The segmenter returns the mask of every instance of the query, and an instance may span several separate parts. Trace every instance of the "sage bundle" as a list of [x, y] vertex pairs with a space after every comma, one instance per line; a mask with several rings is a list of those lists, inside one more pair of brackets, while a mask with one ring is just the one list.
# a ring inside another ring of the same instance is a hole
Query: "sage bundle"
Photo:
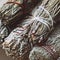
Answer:
[[20, 17], [21, 18], [20, 16], [28, 13], [32, 11], [33, 7], [37, 6], [36, 5], [39, 1], [40, 0], [35, 1], [37, 0], [25, 0], [27, 1], [23, 0], [10, 0], [12, 1], [7, 1], [2, 7], [0, 13], [1, 13], [1, 17], [4, 24], [6, 25], [19, 19], [16, 19]]
[[45, 46], [43, 46], [37, 47], [39, 46], [34, 47], [30, 53], [29, 57], [30, 59], [31, 60], [59, 60], [60, 58], [57, 57], [60, 57], [60, 25], [58, 25], [55, 29], [53, 33], [51, 34], [46, 43]]
[[[19, 21], [20, 23], [20, 18], [22, 20], [25, 15], [26, 17], [26, 14], [32, 11], [32, 10], [36, 5], [39, 1], [40, 0], [34, 1], [36, 0], [26, 0], [28, 1], [22, 0], [11, 0], [10, 2], [10, 0], [6, 2], [1, 8], [0, 13], [0, 17], [2, 26], [0, 28], [1, 32], [0, 30], [0, 37], [2, 40], [3, 42], [3, 40], [7, 35], [8, 37], [8, 35], [17, 25]], [[22, 16], [23, 16], [23, 17], [22, 18]], [[3, 31], [3, 32], [2, 33], [2, 31]], [[6, 33], [6, 34], [5, 35], [5, 33]], [[3, 37], [3, 38], [2, 39], [2, 37]]]
[[[53, 17], [54, 19], [56, 15], [57, 17], [57, 15], [60, 11], [60, 4], [59, 6], [60, 2], [59, 0], [52, 0], [54, 1], [50, 0], [43, 0], [42, 4], [37, 7], [35, 11], [32, 15], [32, 16], [27, 19], [26, 18], [26, 22], [23, 22], [21, 26], [20, 24], [20, 27], [17, 28], [12, 31], [12, 33], [10, 33], [10, 35], [6, 38], [4, 43], [3, 44], [3, 48], [7, 53], [7, 55], [11, 55], [15, 56], [16, 54], [13, 53], [17, 53], [19, 54], [19, 57], [20, 56], [25, 55], [27, 54], [24, 54], [26, 52], [23, 52], [22, 55], [21, 55], [19, 53], [21, 53], [20, 51], [18, 51], [18, 49], [23, 51], [25, 47], [24, 45], [23, 49], [21, 48], [21, 44], [23, 45], [23, 43], [21, 43], [19, 42], [23, 41], [21, 42], [25, 41], [28, 45], [29, 43], [30, 49], [29, 50], [31, 50], [35, 45], [40, 44], [46, 41], [46, 39], [51, 31], [52, 31], [54, 22]], [[19, 46], [18, 48], [17, 50], [16, 47]], [[27, 48], [26, 51], [28, 51], [28, 50]], [[52, 13], [53, 11], [53, 15]], [[55, 9], [57, 10], [54, 10]]]
[[[27, 37], [27, 34], [26, 34], [28, 31], [30, 27], [28, 26], [28, 23], [30, 25], [32, 21], [31, 17], [29, 17], [29, 19], [25, 19], [25, 20], [24, 19], [22, 23], [20, 23], [19, 27], [16, 28], [16, 29], [13, 30], [13, 31], [11, 32], [8, 37], [7, 37], [4, 39], [4, 41], [2, 45], [3, 45], [3, 48], [5, 51], [6, 52], [7, 56], [12, 56], [12, 57], [19, 58], [19, 59], [25, 59], [25, 60], [28, 59], [26, 57], [28, 57], [30, 49], [31, 50], [31, 45], [30, 45], [30, 42], [28, 41], [28, 38], [25, 38], [25, 37]], [[40, 3], [39, 3], [40, 4]], [[38, 6], [37, 7], [38, 7]], [[23, 37], [24, 37], [24, 38]], [[14, 42], [15, 41], [15, 42]]]

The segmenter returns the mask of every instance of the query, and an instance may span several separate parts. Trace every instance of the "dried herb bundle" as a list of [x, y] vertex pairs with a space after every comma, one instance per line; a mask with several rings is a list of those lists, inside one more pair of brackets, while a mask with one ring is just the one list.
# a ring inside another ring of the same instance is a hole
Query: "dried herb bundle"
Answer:
[[[26, 54], [24, 54], [25, 52], [22, 53], [22, 55], [20, 55], [19, 53], [21, 53], [20, 50], [22, 49], [23, 52], [24, 50], [25, 46], [23, 47], [22, 45], [23, 49], [21, 47], [21, 43], [23, 46], [23, 42], [22, 44], [23, 40], [25, 44], [26, 41], [27, 45], [28, 43], [26, 51], [31, 50], [32, 47], [33, 49], [33, 46], [39, 43], [45, 42], [46, 40], [44, 39], [46, 39], [48, 35], [51, 31], [53, 28], [53, 21], [55, 21], [51, 18], [54, 18], [60, 11], [60, 4], [59, 6], [60, 2], [59, 0], [52, 0], [54, 1], [50, 0], [43, 0], [42, 4], [39, 6], [38, 7], [34, 13], [33, 16], [26, 20], [26, 22], [23, 22], [21, 26], [23, 27], [19, 27], [13, 30], [10, 35], [6, 38], [4, 44], [3, 42], [3, 47], [8, 54], [9, 55], [15, 55], [13, 56], [17, 55], [14, 53], [18, 53], [19, 55], [21, 56]], [[30, 47], [30, 49], [28, 49], [28, 44]], [[17, 45], [18, 47], [16, 50]], [[53, 11], [53, 15], [52, 13]], [[57, 10], [54, 10], [55, 9]], [[42, 48], [41, 49], [42, 51]]]
[[[28, 26], [29, 23], [31, 24], [32, 20], [31, 17], [28, 19], [25, 20], [20, 24], [20, 27], [18, 27], [11, 32], [10, 35], [6, 38], [4, 40], [6, 41], [3, 43], [3, 49], [5, 49], [7, 55], [9, 55], [9, 56], [15, 56], [17, 58], [17, 57], [20, 57], [20, 59], [22, 58], [22, 59], [25, 59], [27, 53], [28, 56], [29, 52], [31, 50], [31, 45], [30, 45], [30, 42], [28, 41], [28, 38], [25, 38], [25, 37], [27, 37], [26, 33], [28, 32], [29, 29], [28, 28], [30, 27]], [[37, 6], [38, 7], [38, 6]], [[23, 37], [24, 37], [24, 38]], [[25, 57], [24, 57], [25, 56]], [[23, 57], [23, 58], [22, 57]]]
[[[23, 15], [23, 14], [27, 14], [27, 13], [31, 12], [32, 9], [33, 9], [34, 5], [36, 5], [39, 0], [36, 1], [35, 0], [27, 0], [25, 1], [25, 0], [11, 0], [11, 1], [8, 1], [2, 7], [0, 12], [1, 13], [1, 17], [5, 25], [9, 24], [12, 21], [15, 19], [15, 22], [18, 16], [20, 17], [21, 15]], [[19, 15], [20, 15], [20, 16]]]
[[29, 58], [29, 60], [56, 60], [58, 57], [58, 55], [54, 48], [55, 47], [47, 46], [43, 46], [41, 47], [34, 47], [30, 53]]
[[50, 36], [46, 43], [46, 46], [36, 47], [33, 48], [31, 52], [29, 57], [30, 59], [31, 60], [57, 60], [57, 58], [60, 59], [58, 58], [60, 55], [60, 25], [58, 25], [55, 29], [54, 31]]
[[[8, 36], [8, 35], [17, 25], [20, 20], [23, 19], [23, 17], [25, 17], [27, 13], [31, 12], [33, 8], [35, 7], [38, 2], [39, 2], [39, 0], [36, 1], [36, 0], [27, 0], [26, 2], [25, 0], [11, 0], [11, 1], [8, 1], [2, 7], [0, 11], [0, 19], [1, 19], [1, 23], [2, 25], [1, 25], [0, 29], [1, 31], [0, 31], [0, 36], [2, 40], [7, 36]], [[22, 17], [22, 16], [24, 16]], [[2, 28], [4, 28], [2, 29]], [[3, 32], [2, 31], [3, 31]], [[5, 34], [6, 33], [6, 34]], [[2, 38], [3, 37], [3, 38]]]

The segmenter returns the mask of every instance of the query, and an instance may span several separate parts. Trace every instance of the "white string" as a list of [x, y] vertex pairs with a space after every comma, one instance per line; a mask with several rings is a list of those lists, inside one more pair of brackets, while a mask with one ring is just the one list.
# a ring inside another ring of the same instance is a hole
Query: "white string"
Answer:
[[[49, 17], [49, 21], [50, 19], [52, 23], [51, 25], [53, 26], [53, 20], [50, 14], [43, 6], [39, 6], [38, 10], [37, 11], [39, 10], [40, 11], [44, 10], [46, 13], [46, 15], [47, 13]], [[36, 13], [35, 11], [34, 17], [36, 17]]]
[[42, 23], [47, 26], [50, 31], [49, 23], [45, 20], [39, 17], [34, 17], [33, 21], [34, 20], [36, 20]]

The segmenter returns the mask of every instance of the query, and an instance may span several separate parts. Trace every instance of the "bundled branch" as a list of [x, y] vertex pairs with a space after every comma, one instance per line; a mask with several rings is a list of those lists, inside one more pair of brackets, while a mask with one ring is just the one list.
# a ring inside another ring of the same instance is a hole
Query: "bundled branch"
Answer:
[[31, 60], [55, 60], [59, 57], [57, 53], [54, 48], [55, 47], [49, 46], [43, 46], [41, 47], [34, 47], [30, 53], [29, 58]]
[[[28, 41], [28, 38], [25, 38], [25, 37], [27, 37], [27, 34], [26, 33], [27, 33], [30, 27], [29, 27], [31, 23], [33, 20], [31, 19], [31, 17], [28, 19], [23, 20], [23, 22], [20, 24], [20, 27], [18, 27], [11, 32], [8, 37], [4, 39], [5, 42], [2, 44], [3, 45], [3, 49], [5, 49], [6, 54], [9, 56], [15, 57], [20, 59], [25, 59], [26, 60], [28, 58], [29, 52], [31, 50], [30, 42]], [[38, 6], [37, 6], [38, 7]], [[23, 37], [24, 37], [24, 38]], [[26, 45], [25, 45], [26, 44]]]
[[[60, 2], [59, 0], [52, 0], [54, 1], [50, 0], [43, 0], [42, 4], [36, 8], [35, 12], [32, 14], [32, 18], [31, 16], [30, 18], [25, 20], [27, 22], [22, 21], [24, 22], [20, 25], [21, 26], [13, 30], [7, 38], [6, 38], [4, 43], [3, 44], [3, 50], [4, 48], [7, 53], [7, 55], [12, 55], [15, 56], [18, 52], [19, 55], [16, 56], [20, 56], [25, 55], [24, 56], [27, 54], [24, 52], [21, 54], [23, 55], [20, 55], [21, 52], [19, 51], [22, 49], [22, 51], [24, 51], [25, 46], [24, 45], [23, 49], [21, 48], [21, 44], [23, 45], [23, 43], [21, 43], [19, 42], [23, 41], [21, 42], [25, 41], [24, 42], [26, 41], [26, 43], [29, 44], [30, 48], [29, 50], [31, 50], [35, 45], [40, 44], [41, 45], [44, 41], [45, 43], [46, 39], [51, 31], [52, 31], [54, 22], [53, 23], [54, 20], [52, 19], [56, 17], [55, 16], [59, 13], [57, 12], [60, 12], [60, 4], [59, 6]], [[28, 52], [28, 45], [27, 46], [26, 52], [27, 50]], [[16, 48], [18, 45], [19, 47], [16, 49]], [[53, 10], [54, 7], [55, 10]], [[53, 15], [52, 13], [53, 11]], [[41, 50], [42, 52], [42, 49]]]
[[32, 11], [33, 7], [37, 6], [36, 5], [39, 1], [40, 0], [35, 1], [37, 0], [25, 0], [27, 1], [23, 0], [10, 0], [12, 1], [7, 1], [2, 7], [0, 12], [2, 17], [1, 17], [3, 21], [3, 22], [5, 25], [9, 25], [10, 23], [15, 21], [19, 19], [16, 18], [20, 17], [21, 18], [20, 16], [28, 13]]
[[[45, 46], [43, 46], [37, 47], [37, 46], [32, 49], [32, 51], [31, 51], [29, 56], [30, 60], [55, 60], [59, 60], [60, 58], [57, 57], [60, 57], [60, 25], [58, 25], [55, 29], [54, 31], [50, 36], [47, 41]], [[58, 58], [59, 59], [57, 59], [57, 58]]]
[[[8, 1], [2, 7], [0, 11], [0, 19], [1, 19], [1, 24], [2, 24], [1, 28], [0, 28], [1, 31], [0, 31], [0, 36], [2, 40], [7, 36], [8, 36], [9, 33], [17, 26], [18, 23], [20, 22], [20, 20], [22, 20], [24, 16], [26, 16], [27, 13], [31, 12], [32, 10], [36, 5], [39, 2], [39, 0], [36, 1], [36, 0], [27, 0], [25, 1], [25, 0], [11, 0], [11, 1]], [[7, 35], [5, 33], [7, 33]], [[2, 28], [4, 28], [2, 29]], [[2, 37], [4, 37], [2, 38]], [[23, 17], [22, 17], [23, 16]], [[3, 31], [3, 32], [2, 31]], [[2, 36], [3, 35], [3, 36]]]

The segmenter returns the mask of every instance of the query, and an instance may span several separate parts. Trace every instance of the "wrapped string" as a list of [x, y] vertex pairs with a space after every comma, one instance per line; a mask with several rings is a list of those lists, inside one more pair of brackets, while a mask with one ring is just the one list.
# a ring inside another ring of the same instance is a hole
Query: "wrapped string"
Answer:
[[39, 60], [37, 59], [41, 60], [45, 59], [43, 60], [58, 60], [59, 58], [57, 57], [60, 57], [60, 25], [59, 25], [57, 26], [56, 26], [55, 30], [52, 32], [45, 45], [43, 46], [37, 47], [39, 46], [34, 47], [30, 53], [29, 57], [30, 59], [31, 60]]
[[[43, 0], [42, 4], [40, 6], [38, 6], [39, 8], [35, 10], [35, 12], [34, 13], [33, 16], [25, 20], [25, 22], [23, 21], [22, 25], [21, 26], [23, 27], [23, 31], [22, 32], [20, 28], [18, 29], [17, 28], [15, 29], [17, 31], [13, 32], [14, 30], [13, 30], [11, 34], [6, 38], [6, 41], [3, 44], [4, 49], [6, 49], [8, 45], [8, 49], [6, 50], [8, 52], [8, 55], [12, 55], [13, 54], [14, 57], [18, 52], [19, 56], [21, 56], [19, 53], [21, 53], [20, 51], [18, 51], [21, 46], [20, 44], [23, 44], [23, 43], [20, 43], [22, 41], [22, 42], [24, 41], [27, 42], [27, 44], [29, 44], [31, 50], [31, 48], [33, 48], [35, 45], [43, 43], [44, 44], [47, 41], [47, 38], [49, 34], [52, 31], [53, 28], [53, 25], [54, 23], [53, 22], [54, 20], [53, 20], [53, 17], [55, 17], [56, 16], [51, 14], [51, 12], [50, 11], [53, 11], [51, 7], [53, 7], [54, 8], [55, 7], [55, 4], [54, 3], [55, 3], [55, 1], [58, 2], [57, 4], [58, 4], [58, 7], [59, 7], [59, 3], [60, 3], [60, 1], [59, 0], [53, 0], [53, 3], [52, 0], [48, 0], [48, 2], [44, 2], [45, 0]], [[18, 33], [15, 34], [15, 32], [19, 31], [20, 29], [21, 33], [20, 34]], [[11, 36], [14, 36], [11, 38], [8, 37], [11, 35]], [[16, 40], [16, 42], [12, 42], [13, 40]], [[24, 52], [22, 53], [22, 56], [24, 54], [25, 57], [25, 55]], [[17, 50], [16, 47], [19, 46]], [[58, 11], [56, 10], [57, 12], [60, 10], [58, 9]], [[15, 48], [14, 48], [14, 45], [16, 46]], [[16, 54], [14, 54], [16, 50]], [[12, 33], [14, 33], [13, 35], [12, 35]], [[14, 44], [17, 43], [17, 45]], [[12, 49], [14, 48], [15, 50]], [[9, 40], [9, 42], [7, 40]], [[25, 48], [25, 46], [23, 48]], [[28, 51], [28, 49], [26, 51]], [[51, 3], [51, 6], [50, 3]], [[19, 35], [17, 36], [17, 35]], [[13, 38], [15, 38], [13, 39]], [[11, 43], [9, 44], [9, 43]], [[23, 49], [22, 50], [23, 51]], [[44, 3], [43, 2], [44, 2]], [[48, 3], [49, 2], [49, 3]], [[47, 4], [47, 5], [46, 5]], [[44, 5], [45, 5], [45, 6]], [[41, 7], [42, 6], [42, 7]], [[50, 8], [51, 8], [51, 9]], [[19, 37], [18, 37], [19, 36]], [[19, 41], [19, 42], [18, 42]], [[18, 42], [18, 43], [17, 43]], [[10, 44], [11, 44], [11, 45]], [[10, 45], [10, 46], [9, 46]], [[28, 45], [27, 45], [28, 46]], [[27, 47], [28, 48], [28, 47]], [[11, 49], [10, 48], [11, 48]], [[10, 49], [10, 50], [9, 49]], [[47, 58], [48, 58], [48, 57]], [[50, 60], [51, 60], [51, 59]]]
[[[34, 3], [34, 1], [31, 0], [27, 0], [27, 1], [23, 0], [21, 2], [20, 0], [16, 1], [16, 0], [9, 1], [7, 2], [2, 6], [1, 11], [0, 11], [1, 15], [0, 16], [2, 16], [0, 17], [3, 24], [2, 26], [7, 29], [5, 30], [2, 29], [2, 27], [1, 27], [1, 30], [3, 30], [4, 31], [4, 33], [0, 34], [2, 38], [2, 35], [4, 35], [3, 40], [6, 36], [8, 36], [8, 35], [16, 27], [16, 24], [18, 24], [18, 22], [20, 22], [20, 20], [19, 19], [22, 19], [22, 17], [21, 17], [23, 14], [26, 14], [29, 13], [37, 3], [38, 1], [36, 3]], [[5, 34], [4, 33], [6, 32], [8, 34], [5, 36]], [[35, 4], [34, 6], [32, 5]], [[31, 6], [31, 8], [29, 6]], [[20, 17], [20, 18], [17, 18]], [[12, 26], [13, 26], [13, 29]], [[23, 9], [21, 10], [21, 9]], [[32, 4], [33, 3], [33, 4]], [[29, 7], [29, 8], [28, 8]], [[1, 31], [0, 31], [1, 32]]]

